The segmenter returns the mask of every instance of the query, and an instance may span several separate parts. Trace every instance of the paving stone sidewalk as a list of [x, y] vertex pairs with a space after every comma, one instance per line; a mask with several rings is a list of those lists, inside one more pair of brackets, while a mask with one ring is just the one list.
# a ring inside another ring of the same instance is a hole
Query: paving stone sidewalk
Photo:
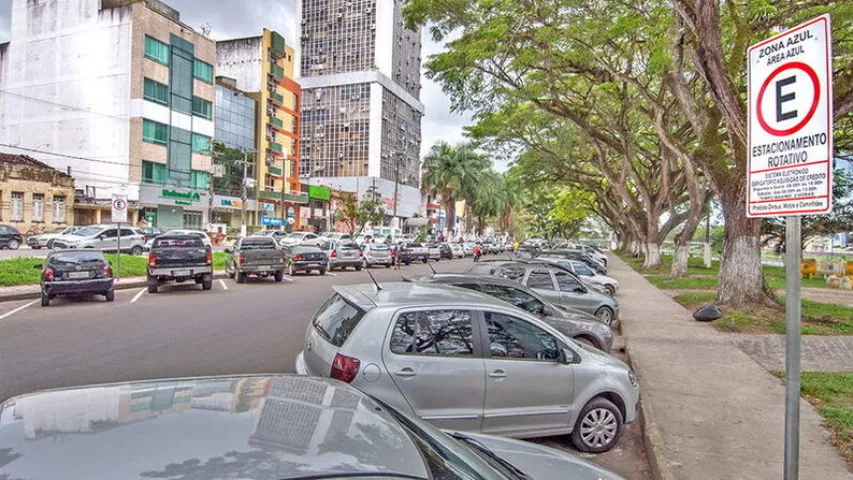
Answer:
[[[827, 336], [803, 335], [801, 342], [801, 367], [803, 371], [826, 371], [830, 372], [853, 371], [853, 336]], [[765, 368], [771, 371], [783, 371], [785, 367], [785, 337], [781, 335], [762, 335], [732, 334], [733, 341], [737, 346]]]

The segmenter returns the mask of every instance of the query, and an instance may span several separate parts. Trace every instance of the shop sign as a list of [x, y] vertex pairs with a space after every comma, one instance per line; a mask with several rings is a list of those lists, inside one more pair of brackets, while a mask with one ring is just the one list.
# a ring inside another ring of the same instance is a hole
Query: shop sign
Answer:
[[192, 191], [184, 192], [172, 189], [162, 189], [159, 197], [174, 200], [175, 205], [190, 206], [195, 202], [201, 202], [201, 194]]
[[331, 197], [331, 190], [325, 187], [316, 185], [309, 185], [308, 193], [308, 197], [311, 199], [329, 201]]

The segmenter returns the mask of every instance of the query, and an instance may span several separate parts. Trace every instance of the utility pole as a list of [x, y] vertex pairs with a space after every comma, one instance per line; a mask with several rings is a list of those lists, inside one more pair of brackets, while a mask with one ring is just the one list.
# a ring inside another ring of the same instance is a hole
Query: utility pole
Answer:
[[243, 173], [241, 185], [241, 233], [244, 237], [247, 232], [247, 206], [248, 196], [247, 187], [248, 165], [248, 160], [249, 150], [244, 151], [243, 166]]
[[398, 152], [401, 153], [396, 162], [395, 177], [395, 186], [393, 204], [393, 217], [392, 222], [397, 222], [398, 197], [399, 187], [399, 176], [400, 166], [402, 158], [402, 152]]

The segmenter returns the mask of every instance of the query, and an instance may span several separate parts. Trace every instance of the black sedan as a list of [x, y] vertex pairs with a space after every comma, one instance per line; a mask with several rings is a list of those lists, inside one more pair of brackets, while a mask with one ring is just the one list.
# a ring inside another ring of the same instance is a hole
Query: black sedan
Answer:
[[293, 276], [296, 272], [302, 272], [309, 274], [316, 269], [321, 275], [325, 275], [327, 270], [328, 258], [325, 252], [314, 246], [298, 245], [284, 247], [288, 263], [288, 268], [287, 272], [289, 276]]
[[93, 294], [105, 295], [107, 302], [112, 302], [115, 296], [113, 272], [109, 262], [105, 258], [101, 251], [88, 249], [84, 250], [58, 250], [49, 254], [44, 265], [37, 265], [33, 268], [42, 270], [40, 283], [41, 287], [41, 303], [43, 307], [49, 306], [51, 300], [57, 296], [62, 296]]
[[441, 243], [438, 247], [440, 251], [440, 259], [445, 260], [445, 259], [449, 260], [453, 260], [454, 258], [453, 252], [449, 244], [445, 243]]

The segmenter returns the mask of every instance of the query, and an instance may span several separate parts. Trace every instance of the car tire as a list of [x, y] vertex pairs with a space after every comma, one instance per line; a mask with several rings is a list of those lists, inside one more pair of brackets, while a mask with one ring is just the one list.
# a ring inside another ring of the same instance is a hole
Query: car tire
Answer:
[[53, 250], [53, 242], [56, 240], [48, 240], [46, 245], [48, 250]]
[[7, 244], [7, 248], [11, 250], [16, 250], [20, 247], [20, 243], [19, 241], [15, 239], [11, 239]]
[[385, 266], [386, 269], [391, 267], [392, 266], [391, 263], [386, 263]]
[[202, 289], [205, 290], [211, 290], [213, 285], [213, 279], [212, 275], [208, 276], [203, 276], [201, 281]]
[[158, 292], [159, 286], [159, 282], [155, 279], [153, 279], [149, 277], [147, 281], [147, 289], [148, 293], [153, 294], [159, 293]]
[[613, 297], [615, 294], [615, 287], [609, 284], [607, 284], [604, 286], [605, 292], [606, 290], [607, 295]]
[[361, 271], [363, 268], [363, 266], [362, 265], [358, 265], [353, 268], [357, 271]]
[[423, 265], [424, 264], [428, 263], [428, 258], [423, 258], [422, 261]]
[[130, 251], [130, 254], [134, 256], [138, 256], [142, 255], [143, 251], [143, 247], [136, 245], [137, 246], [132, 247]]
[[294, 276], [296, 272], [292, 264], [291, 263], [288, 267], [288, 276], [292, 277]]
[[[326, 275], [326, 269], [320, 269], [319, 272], [320, 275]], [[310, 273], [310, 271], [306, 272], [309, 273]]]
[[274, 277], [275, 281], [280, 283], [283, 282], [284, 278], [284, 271], [282, 270], [277, 270]]
[[48, 307], [50, 303], [50, 297], [46, 294], [42, 292], [41, 297], [41, 306], [44, 307]]
[[42, 248], [41, 246], [32, 246], [31, 248], [35, 250], [38, 250]]
[[365, 268], [370, 268], [370, 266], [365, 258], [364, 260], [363, 258], [362, 263], [362, 267]]
[[113, 302], [115, 299], [115, 290], [109, 290], [105, 292], [105, 298], [107, 302]]
[[229, 278], [233, 279], [234, 277], [234, 273], [232, 269], [230, 268], [228, 263], [226, 263], [225, 270], [226, 277]]
[[239, 285], [245, 283], [246, 277], [246, 275], [242, 272], [237, 271], [235, 275], [236, 281]]
[[613, 323], [614, 311], [609, 307], [604, 306], [597, 309], [594, 315], [600, 321], [606, 325], [611, 326]]
[[611, 449], [617, 444], [623, 429], [623, 416], [619, 409], [610, 401], [602, 397], [596, 397], [586, 404], [581, 411], [571, 435], [571, 441], [578, 450], [590, 453], [602, 453]]

